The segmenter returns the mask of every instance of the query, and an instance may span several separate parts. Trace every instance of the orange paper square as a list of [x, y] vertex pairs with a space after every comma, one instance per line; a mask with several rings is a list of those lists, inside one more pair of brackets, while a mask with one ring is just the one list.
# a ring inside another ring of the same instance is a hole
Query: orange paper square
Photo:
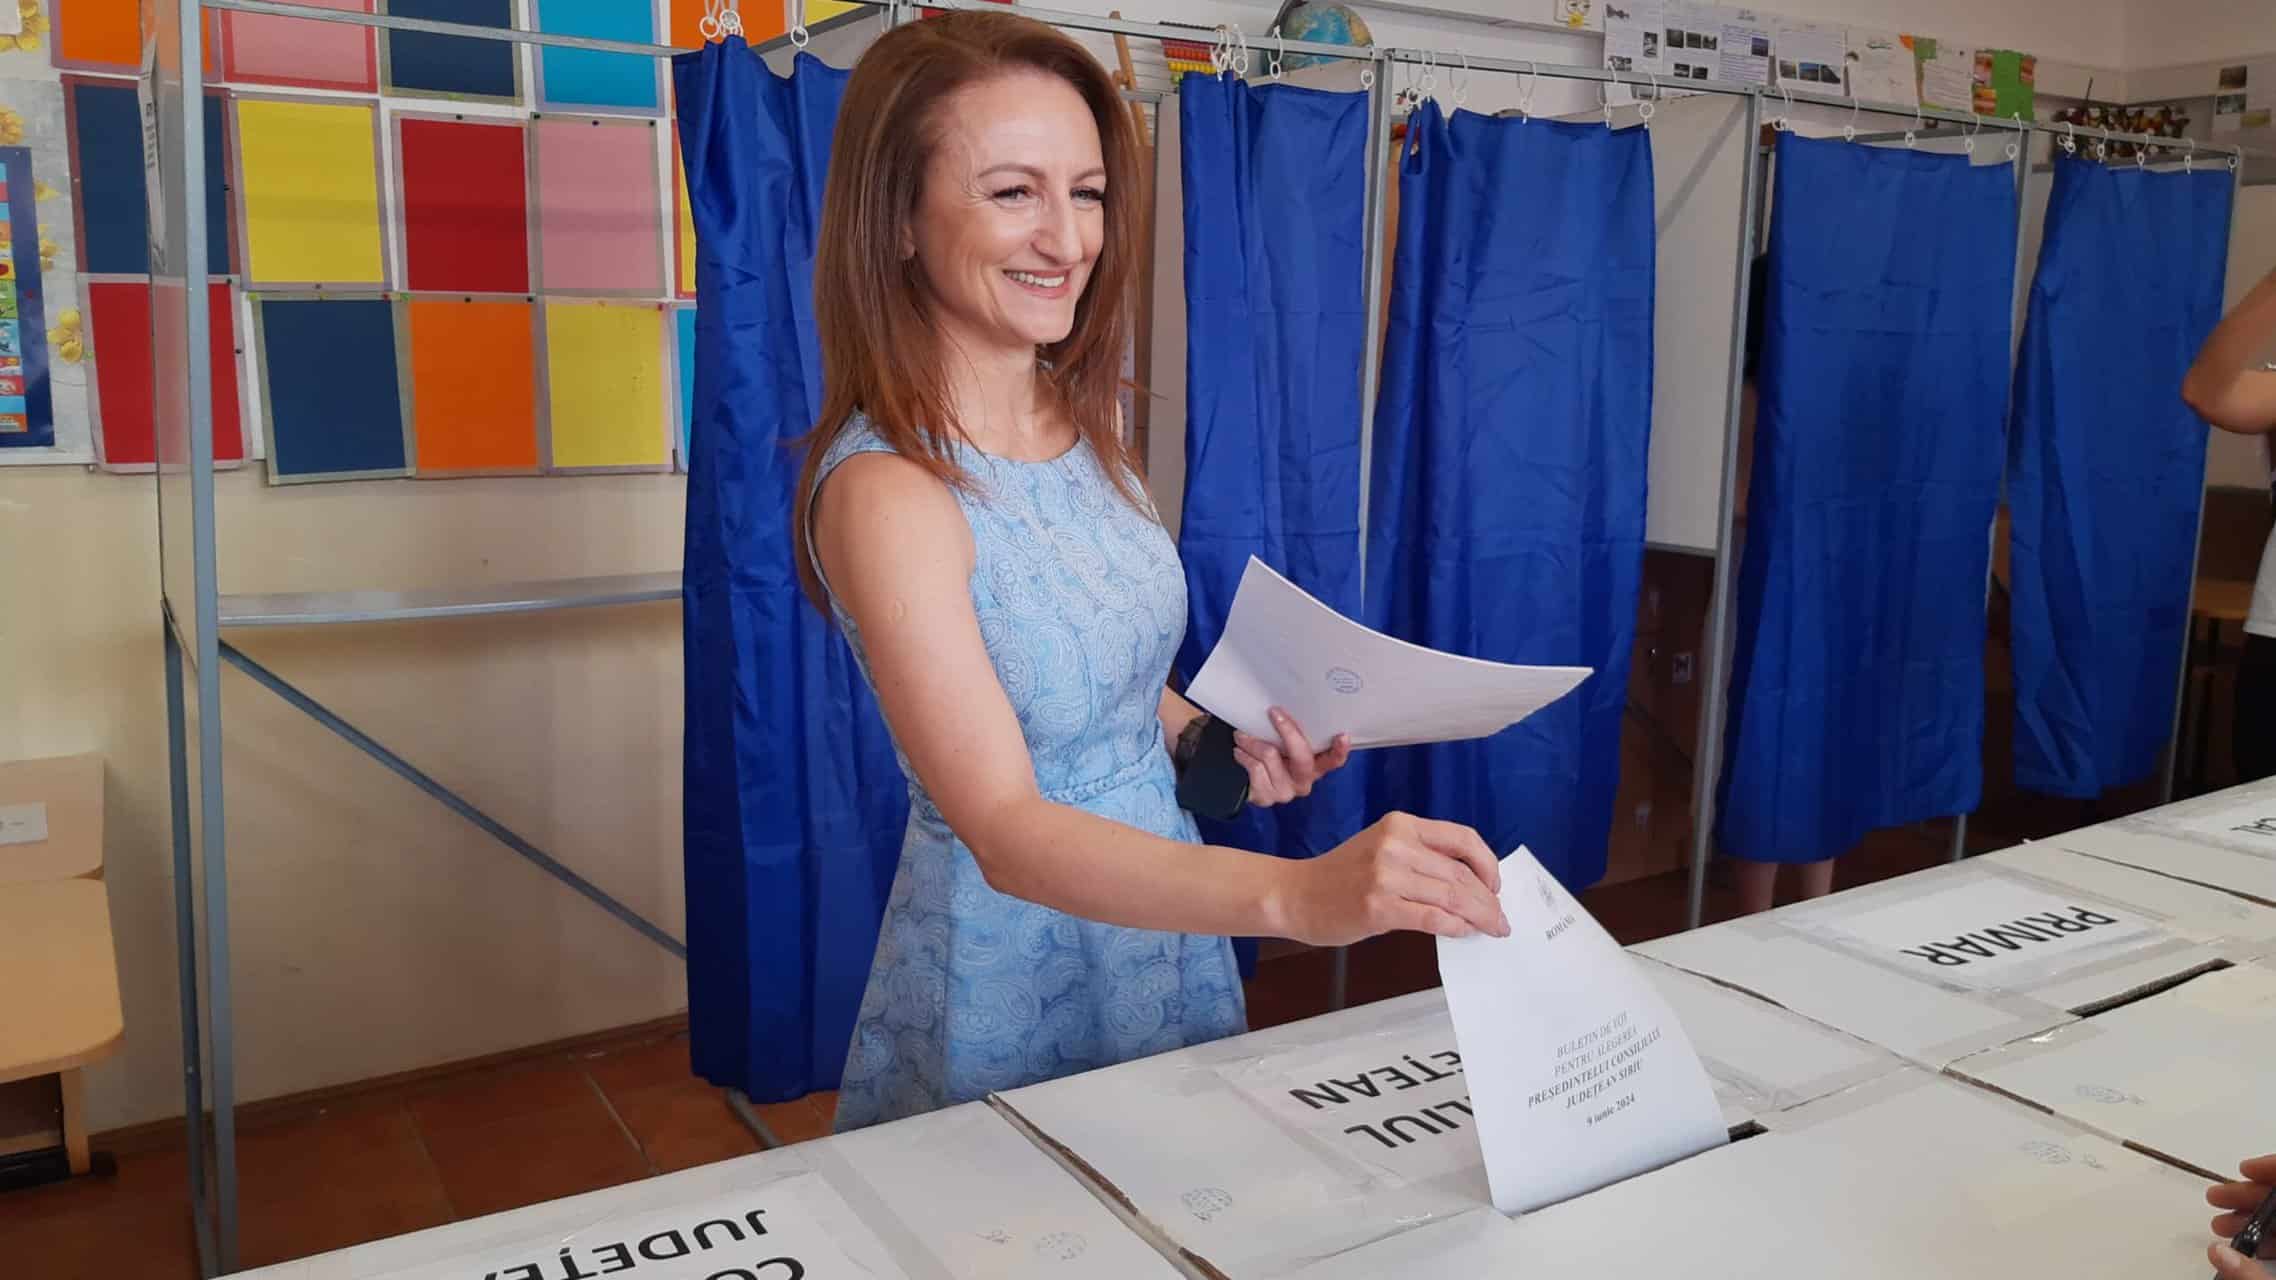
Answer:
[[407, 303], [415, 468], [421, 474], [497, 470], [534, 471], [538, 464], [535, 394], [536, 381], [532, 307], [528, 302], [415, 299]]

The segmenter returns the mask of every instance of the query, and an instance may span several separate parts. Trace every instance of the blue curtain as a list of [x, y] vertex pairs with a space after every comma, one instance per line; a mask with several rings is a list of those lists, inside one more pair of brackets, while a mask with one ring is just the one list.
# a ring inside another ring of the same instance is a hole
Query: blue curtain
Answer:
[[803, 55], [789, 79], [775, 77], [739, 37], [673, 59], [680, 137], [698, 244], [696, 347], [684, 569], [685, 693], [684, 826], [691, 1032], [695, 1072], [767, 1102], [837, 1085], [905, 824], [906, 792], [888, 737], [845, 642], [801, 597], [791, 551], [792, 495], [802, 456], [792, 445], [812, 427], [821, 397], [821, 369], [812, 313], [812, 270], [832, 128], [847, 75]]
[[2156, 770], [2172, 730], [2178, 672], [2192, 594], [2191, 565], [2204, 477], [2207, 428], [2178, 396], [2183, 375], [2221, 314], [2231, 207], [2229, 172], [2161, 173], [2058, 157], [2014, 390], [2009, 487], [2016, 712], [2015, 769], [2019, 785], [2055, 796], [2085, 798], [2144, 779]]
[[1813, 862], [1845, 852], [1870, 830], [1974, 810], [1981, 794], [1987, 580], [1990, 530], [1999, 492], [2012, 320], [2016, 199], [2010, 165], [1971, 166], [1969, 158], [1786, 135], [1777, 140], [1773, 228], [1759, 313], [1765, 316], [1751, 490], [1739, 588], [1727, 761], [1716, 836], [1724, 851], [1762, 862]]
[[1491, 740], [1387, 751], [1371, 772], [1376, 805], [1474, 825], [1499, 853], [1524, 842], [1563, 883], [1578, 889], [1604, 874], [1643, 548], [1652, 376], [1655, 239], [1652, 165], [1647, 130], [1442, 113], [1429, 102], [1411, 117], [1400, 173], [1398, 235], [1383, 389], [1375, 423], [1368, 543], [1367, 621], [1398, 637], [1450, 652], [1506, 662], [1585, 665], [1597, 669], [1576, 693]]
[[[1365, 332], [1363, 274], [1367, 96], [1188, 74], [1180, 90], [1188, 348], [1188, 433], [1180, 547], [1192, 605], [1179, 667], [1190, 679], [1221, 633], [1244, 567], [1252, 554], [1349, 617], [1359, 615], [1360, 372]], [[1297, 857], [1322, 852], [1358, 832], [1365, 797], [1357, 766], [1323, 780], [1310, 799], [1208, 829], [1210, 840]]]

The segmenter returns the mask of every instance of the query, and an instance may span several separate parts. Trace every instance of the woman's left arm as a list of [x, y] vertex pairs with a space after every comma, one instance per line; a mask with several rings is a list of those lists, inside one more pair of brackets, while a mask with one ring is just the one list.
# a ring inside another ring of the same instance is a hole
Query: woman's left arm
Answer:
[[[1286, 712], [1274, 707], [1270, 713], [1280, 738], [1277, 743], [1236, 732], [1234, 753], [1250, 777], [1250, 804], [1266, 808], [1309, 795], [1320, 778], [1346, 764], [1350, 749], [1348, 737], [1339, 735], [1326, 751], [1315, 750], [1306, 734]], [[1157, 711], [1172, 758], [1182, 763], [1181, 740], [1207, 714], [1166, 686]]]

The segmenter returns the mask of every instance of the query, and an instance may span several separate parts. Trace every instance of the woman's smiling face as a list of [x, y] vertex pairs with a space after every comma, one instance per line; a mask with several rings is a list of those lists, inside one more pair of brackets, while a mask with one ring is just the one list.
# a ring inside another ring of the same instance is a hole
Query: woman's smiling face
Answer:
[[1073, 329], [1076, 307], [1100, 253], [1105, 234], [1104, 191], [1107, 178], [1096, 121], [1076, 88], [1057, 76], [1023, 68], [971, 84], [943, 101], [939, 130], [903, 250], [915, 258], [948, 338], [970, 353], [1043, 347], [1064, 340]]

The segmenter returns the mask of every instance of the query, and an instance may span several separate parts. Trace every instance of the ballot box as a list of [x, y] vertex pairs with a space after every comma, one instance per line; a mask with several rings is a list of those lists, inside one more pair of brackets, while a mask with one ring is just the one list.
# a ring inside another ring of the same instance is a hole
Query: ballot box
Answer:
[[1754, 994], [1928, 1067], [2045, 1031], [2215, 964], [2249, 956], [2260, 947], [2249, 935], [2266, 927], [2248, 913], [2227, 930], [2209, 898], [2180, 901], [2153, 881], [2128, 879], [2035, 853], [1950, 865], [1638, 946], [1641, 954]]
[[1375, 1280], [1387, 1276], [1610, 1280], [1814, 1278], [1917, 1280], [1921, 1277], [2180, 1276], [2203, 1270], [2209, 1212], [2203, 1205], [2204, 1181], [2082, 1129], [1970, 1085], [1911, 1068], [1766, 1118], [1764, 1133], [1513, 1220], [1487, 1210], [1436, 1222], [1306, 1267], [1301, 1280]]
[[2184, 984], [2025, 1041], [1964, 1058], [1948, 1069], [1955, 1075], [1987, 1086], [2213, 1178], [2234, 1178], [2240, 1162], [2276, 1149], [2276, 1116], [2272, 1116], [2269, 1088], [2276, 1079], [2276, 968], [2262, 962], [2207, 973]]
[[2069, 849], [2059, 837], [1977, 856], [1972, 864], [2003, 867], [2088, 891], [2100, 897], [2159, 915], [2169, 933], [2212, 945], [2231, 961], [2259, 958], [2276, 950], [2276, 906], [2219, 888]]
[[[1442, 994], [1434, 990], [1008, 1093], [998, 1099], [1044, 1143], [1081, 1168], [1164, 1251], [1230, 1277], [1281, 1276], [1334, 1253], [1492, 1204], [1471, 1112], [1471, 1094]], [[1764, 1114], [1900, 1070], [1896, 1058], [1740, 992], [1638, 958], [1698, 1050], [1730, 1127], [1744, 1132]]]
[[883, 1280], [1173, 1280], [1179, 1272], [1121, 1224], [1097, 1198], [985, 1104], [974, 1104], [245, 1273], [260, 1280], [535, 1280], [623, 1273], [644, 1280], [787, 1280], [850, 1277]]
[[2052, 838], [2045, 843], [2276, 904], [2276, 778], [2244, 785]]

